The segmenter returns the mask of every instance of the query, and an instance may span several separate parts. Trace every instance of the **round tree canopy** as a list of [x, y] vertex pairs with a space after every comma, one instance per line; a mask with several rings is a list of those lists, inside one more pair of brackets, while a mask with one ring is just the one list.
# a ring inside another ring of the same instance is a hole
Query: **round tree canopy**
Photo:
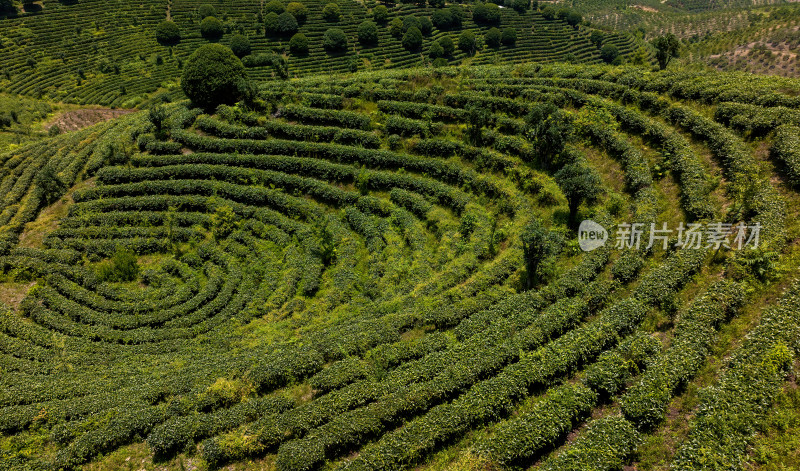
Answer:
[[172, 45], [180, 41], [181, 37], [179, 28], [173, 21], [163, 21], [157, 26], [155, 34], [157, 42], [163, 45]]
[[243, 64], [228, 47], [218, 44], [207, 44], [198, 48], [189, 58], [185, 64], [181, 80], [181, 87], [188, 98], [196, 105], [211, 111], [221, 104], [234, 104], [239, 97], [239, 85], [242, 80], [246, 79], [247, 75]]
[[214, 40], [218, 39], [223, 36], [224, 31], [224, 27], [221, 21], [211, 15], [202, 20], [200, 27], [201, 35], [205, 38], [210, 40]]
[[344, 32], [338, 28], [331, 28], [325, 32], [323, 40], [323, 47], [327, 50], [331, 52], [343, 51], [347, 49], [347, 38]]
[[242, 35], [238, 34], [231, 37], [231, 43], [230, 47], [233, 52], [236, 56], [240, 58], [250, 54], [251, 52], [251, 45], [249, 39]]
[[306, 36], [302, 33], [296, 33], [290, 40], [289, 46], [292, 53], [296, 55], [300, 55], [307, 54], [309, 49], [309, 42]]

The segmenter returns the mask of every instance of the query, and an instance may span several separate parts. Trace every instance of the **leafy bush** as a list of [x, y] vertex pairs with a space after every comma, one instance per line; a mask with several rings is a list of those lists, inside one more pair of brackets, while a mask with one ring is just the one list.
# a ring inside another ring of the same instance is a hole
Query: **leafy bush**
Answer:
[[287, 10], [285, 6], [280, 0], [270, 0], [264, 7], [264, 11], [267, 13], [275, 13], [279, 15]]
[[377, 23], [381, 24], [385, 24], [388, 20], [389, 15], [388, 8], [384, 5], [380, 4], [375, 6], [372, 10], [372, 14], [373, 20]]
[[376, 23], [372, 21], [364, 21], [359, 25], [358, 30], [358, 38], [359, 42], [365, 45], [373, 45], [377, 44], [378, 40], [378, 28]]
[[217, 14], [215, 7], [209, 4], [203, 4], [198, 7], [198, 15], [201, 20], [209, 17], [216, 16]]
[[484, 41], [487, 46], [494, 48], [496, 48], [500, 46], [502, 38], [502, 34], [500, 30], [495, 27], [491, 27], [487, 32], [484, 37]]
[[473, 19], [476, 23], [483, 24], [498, 24], [500, 21], [500, 11], [499, 6], [493, 3], [483, 3], [479, 2], [473, 5], [472, 12]]
[[458, 42], [458, 46], [460, 50], [466, 54], [471, 55], [476, 52], [477, 44], [477, 39], [474, 33], [470, 30], [465, 30], [459, 35]]
[[324, 6], [322, 13], [324, 19], [329, 22], [339, 22], [341, 15], [340, 9], [338, 4], [334, 3], [329, 3]]
[[157, 26], [155, 34], [156, 40], [163, 45], [172, 45], [176, 44], [180, 41], [181, 37], [180, 31], [177, 25], [171, 21], [163, 21]]
[[431, 59], [435, 59], [440, 58], [444, 56], [444, 50], [441, 45], [438, 41], [434, 41], [430, 44], [428, 55]]
[[275, 22], [275, 33], [283, 35], [291, 35], [297, 32], [298, 28], [298, 23], [296, 19], [292, 14], [288, 12], [286, 12], [279, 14]]
[[786, 124], [777, 128], [770, 151], [772, 157], [783, 163], [786, 169], [786, 173], [789, 183], [796, 187], [800, 187], [800, 127]]
[[612, 63], [620, 56], [619, 48], [615, 45], [609, 43], [603, 46], [600, 51], [600, 55], [602, 60], [607, 63]]
[[237, 57], [241, 58], [250, 54], [251, 52], [251, 45], [249, 39], [245, 36], [237, 34], [232, 37], [230, 47], [232, 51]]
[[309, 47], [309, 42], [306, 36], [302, 33], [298, 33], [293, 35], [289, 43], [290, 50], [293, 54], [298, 55], [304, 55], [308, 53]]
[[306, 21], [308, 14], [308, 9], [303, 3], [297, 2], [290, 2], [286, 8], [286, 12], [287, 12], [294, 16], [298, 24], [302, 24]]
[[109, 262], [100, 265], [97, 275], [100, 281], [115, 282], [128, 282], [136, 280], [139, 273], [138, 260], [135, 253], [120, 246], [118, 246], [117, 250]]
[[194, 104], [211, 111], [221, 104], [233, 104], [240, 96], [238, 87], [241, 80], [247, 77], [244, 66], [228, 47], [217, 44], [211, 44], [198, 47], [186, 62], [181, 79], [181, 86], [185, 94]]
[[511, 46], [515, 44], [517, 40], [517, 33], [516, 29], [512, 27], [509, 27], [502, 30], [501, 40], [502, 44], [507, 46]]
[[402, 43], [403, 47], [410, 51], [417, 51], [421, 48], [423, 40], [422, 34], [418, 28], [412, 25], [405, 33], [402, 39]]
[[331, 28], [326, 31], [323, 38], [323, 47], [330, 52], [341, 52], [346, 51], [348, 46], [346, 34], [340, 28]]
[[224, 26], [222, 22], [216, 18], [212, 16], [208, 16], [202, 20], [200, 26], [200, 30], [201, 34], [205, 39], [212, 40], [217, 40], [223, 36], [224, 32]]

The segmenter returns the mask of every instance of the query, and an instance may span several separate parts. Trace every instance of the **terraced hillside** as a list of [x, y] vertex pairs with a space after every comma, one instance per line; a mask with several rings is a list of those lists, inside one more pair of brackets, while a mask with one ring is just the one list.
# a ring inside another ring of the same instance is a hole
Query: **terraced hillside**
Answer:
[[[92, 104], [130, 108], [137, 106], [158, 91], [181, 93], [177, 85], [183, 64], [195, 49], [209, 41], [201, 36], [199, 7], [210, 2], [223, 25], [223, 35], [218, 41], [228, 46], [237, 33], [248, 37], [251, 44], [249, 75], [255, 79], [266, 79], [276, 75], [268, 56], [275, 54], [288, 58], [288, 73], [294, 76], [346, 72], [354, 66], [366, 70], [419, 66], [429, 63], [428, 50], [432, 41], [449, 35], [456, 43], [461, 30], [474, 30], [480, 39], [490, 26], [478, 26], [472, 20], [469, 5], [463, 8], [463, 26], [443, 32], [435, 28], [426, 36], [419, 51], [408, 51], [401, 45], [401, 38], [389, 34], [392, 19], [410, 16], [430, 18], [437, 8], [391, 3], [386, 22], [379, 25], [379, 43], [365, 46], [357, 40], [358, 25], [370, 18], [377, 3], [342, 0], [339, 4], [341, 15], [337, 22], [323, 18], [324, 0], [304, 1], [308, 14], [298, 29], [309, 40], [309, 53], [289, 54], [289, 36], [269, 35], [265, 30], [266, 2], [253, 0], [222, 2], [199, 0], [147, 0], [134, 3], [122, 0], [85, 0], [78, 2], [43, 0], [42, 6], [20, 11], [19, 16], [0, 19], [0, 91], [69, 103]], [[545, 19], [540, 12], [527, 10], [521, 14], [509, 7], [500, 10], [500, 27], [514, 29], [517, 34], [517, 44], [482, 48], [475, 57], [468, 58], [459, 49], [446, 59], [453, 64], [466, 61], [477, 64], [569, 60], [588, 63], [600, 63], [600, 50], [590, 42], [588, 29], [570, 26], [562, 19]], [[323, 34], [330, 28], [339, 28], [346, 34], [348, 46], [344, 52], [328, 53], [323, 47]], [[181, 38], [175, 45], [159, 45], [154, 34], [159, 23], [168, 19], [177, 25]], [[627, 33], [609, 32], [606, 42], [617, 45], [622, 54], [629, 54], [641, 46]]]
[[[137, 469], [233, 466], [237, 469], [617, 469], [627, 464], [678, 469], [738, 469], [753, 459], [748, 452], [800, 351], [800, 284], [796, 284], [798, 139], [799, 83], [741, 75], [658, 73], [594, 66], [533, 66], [418, 69], [264, 83], [256, 107], [222, 106], [211, 116], [181, 103], [165, 105], [2, 154], [2, 295], [6, 305], [0, 317], [0, 467], [15, 469]], [[705, 250], [667, 246], [580, 251], [574, 232], [576, 222], [586, 216], [610, 228], [624, 222], [760, 224], [760, 248]]]

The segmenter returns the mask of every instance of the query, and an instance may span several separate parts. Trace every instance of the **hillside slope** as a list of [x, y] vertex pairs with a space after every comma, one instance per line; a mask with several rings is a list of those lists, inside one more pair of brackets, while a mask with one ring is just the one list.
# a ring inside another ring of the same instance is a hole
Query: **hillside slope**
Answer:
[[[386, 71], [265, 83], [262, 107], [222, 106], [211, 116], [182, 102], [127, 116], [1, 154], [2, 290], [6, 306], [0, 314], [0, 463], [22, 469], [77, 468], [92, 461], [94, 469], [214, 467], [234, 463], [237, 469], [447, 469], [612, 469], [653, 458], [640, 443], [653, 444], [672, 423], [667, 410], [691, 393], [690, 419], [664, 460], [678, 469], [712, 469], [718, 463], [748, 463], [748, 448], [800, 349], [800, 287], [794, 279], [798, 257], [798, 169], [799, 82], [737, 74], [645, 73], [635, 68], [535, 64]], [[760, 248], [707, 250], [673, 247], [618, 251], [612, 244], [585, 254], [578, 247], [574, 224], [586, 216], [612, 229], [622, 222], [760, 223]], [[541, 136], [549, 122], [574, 130], [563, 152]], [[574, 184], [584, 188], [589, 181], [594, 198], [575, 198]], [[708, 392], [684, 389], [702, 375]], [[536, 259], [531, 247], [552, 247]], [[577, 184], [571, 171], [587, 177]]]
[[[94, 104], [131, 108], [145, 100], [148, 94], [176, 89], [183, 63], [196, 48], [209, 41], [201, 37], [198, 7], [209, 2], [197, 0], [148, 0], [133, 3], [123, 0], [85, 0], [73, 3], [56, 0], [43, 0], [43, 9], [0, 20], [0, 91], [71, 103]], [[357, 25], [370, 17], [370, 9], [377, 3], [340, 0], [341, 20], [328, 22], [321, 16], [326, 0], [304, 1], [309, 13], [307, 19], [298, 30], [309, 38], [310, 52], [306, 55], [288, 55], [289, 74], [295, 76], [347, 72], [354, 58], [359, 69], [375, 70], [424, 65], [431, 40], [450, 35], [456, 43], [460, 30], [476, 30], [480, 39], [489, 26], [476, 26], [466, 8], [463, 27], [449, 32], [434, 30], [425, 38], [420, 53], [403, 49], [400, 38], [390, 35], [388, 25], [394, 17], [431, 16], [434, 8], [400, 4], [390, 6], [388, 22], [380, 27], [378, 47], [364, 47], [357, 42]], [[499, 26], [515, 28], [518, 39], [516, 45], [482, 49], [470, 62], [476, 64], [537, 61], [548, 62], [567, 59], [589, 63], [601, 62], [599, 50], [588, 40], [589, 31], [584, 28], [573, 28], [560, 19], [546, 20], [537, 12], [518, 13], [510, 8], [503, 8]], [[213, 4], [225, 30], [220, 42], [227, 45], [236, 32], [250, 37], [253, 54], [289, 54], [287, 37], [267, 36], [264, 29], [264, 1], [246, 0]], [[325, 30], [336, 27], [347, 34], [349, 46], [346, 53], [329, 54], [321, 47]], [[178, 25], [182, 38], [176, 46], [161, 46], [155, 39], [156, 26], [168, 17]], [[640, 46], [626, 33], [608, 33], [607, 42], [617, 45], [623, 54], [631, 53]], [[276, 74], [271, 66], [253, 66], [249, 71], [254, 79], [267, 79]], [[458, 63], [467, 58], [457, 50], [449, 62]]]

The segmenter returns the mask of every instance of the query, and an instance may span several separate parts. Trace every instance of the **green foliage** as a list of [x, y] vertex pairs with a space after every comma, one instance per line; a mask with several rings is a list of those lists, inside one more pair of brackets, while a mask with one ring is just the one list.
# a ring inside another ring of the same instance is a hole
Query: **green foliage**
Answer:
[[305, 4], [298, 2], [289, 2], [286, 8], [286, 12], [287, 12], [294, 16], [298, 24], [302, 24], [306, 21], [308, 14], [308, 9]]
[[500, 23], [500, 11], [499, 6], [493, 3], [485, 3], [478, 2], [473, 5], [472, 10], [472, 16], [474, 21], [479, 24], [494, 25]]
[[364, 21], [359, 25], [357, 34], [359, 42], [364, 45], [376, 45], [378, 42], [378, 28], [376, 23], [372, 21]]
[[618, 58], [620, 54], [618, 47], [612, 44], [607, 44], [601, 47], [600, 53], [601, 59], [605, 62], [610, 64], [614, 62]]
[[484, 37], [484, 41], [486, 45], [493, 48], [497, 48], [500, 46], [502, 39], [502, 33], [498, 28], [494, 27], [488, 30]]
[[411, 51], [417, 51], [422, 47], [423, 37], [421, 32], [418, 27], [412, 26], [404, 34], [401, 42], [404, 48]]
[[589, 166], [584, 161], [577, 161], [563, 166], [554, 176], [555, 180], [561, 188], [568, 201], [570, 224], [574, 227], [577, 222], [576, 218], [578, 208], [582, 202], [592, 202], [602, 192], [600, 177], [596, 170]]
[[601, 48], [603, 43], [605, 39], [605, 34], [601, 31], [597, 30], [593, 30], [589, 37], [590, 42], [597, 48]]
[[275, 21], [275, 28], [274, 33], [287, 36], [292, 35], [297, 32], [299, 26], [297, 21], [293, 15], [288, 12], [284, 12], [279, 15]]
[[66, 185], [57, 173], [55, 163], [53, 162], [48, 162], [36, 175], [34, 183], [41, 191], [45, 204], [50, 204], [59, 198], [67, 189]]
[[680, 43], [677, 37], [671, 33], [655, 38], [651, 43], [656, 50], [656, 56], [660, 69], [665, 70], [672, 58], [679, 57]]
[[181, 79], [181, 86], [184, 92], [196, 105], [209, 110], [215, 109], [219, 104], [231, 104], [237, 101], [240, 94], [237, 86], [241, 80], [247, 78], [244, 66], [228, 47], [217, 44], [200, 46], [191, 56], [184, 67]]
[[[522, 14], [530, 8], [530, 0], [511, 0], [505, 2], [505, 5], [509, 7]], [[534, 10], [536, 7], [534, 5]]]
[[437, 41], [442, 48], [445, 57], [450, 56], [455, 52], [455, 45], [452, 39], [449, 35], [445, 35], [437, 40]]
[[323, 41], [323, 47], [330, 52], [338, 52], [345, 51], [348, 47], [346, 34], [340, 29], [334, 28], [326, 30]]
[[441, 58], [445, 55], [444, 50], [439, 42], [440, 41], [433, 41], [429, 47], [428, 56], [432, 59], [436, 59]]
[[302, 33], [298, 33], [293, 35], [289, 43], [290, 50], [293, 54], [298, 55], [304, 55], [308, 53], [309, 47], [309, 42], [306, 36]]
[[388, 21], [389, 15], [388, 8], [384, 5], [380, 4], [375, 6], [372, 10], [372, 16], [374, 21], [379, 24], [384, 24]]
[[200, 32], [203, 37], [208, 40], [217, 40], [223, 36], [224, 32], [224, 26], [222, 22], [216, 18], [212, 16], [208, 16], [201, 21], [200, 28]]
[[264, 18], [265, 33], [270, 34], [278, 34], [279, 24], [278, 26], [279, 20], [279, 14], [274, 12], [269, 12]]
[[324, 19], [329, 22], [338, 22], [341, 16], [341, 12], [338, 4], [334, 3], [329, 3], [324, 6], [322, 13]]
[[425, 16], [418, 18], [419, 26], [418, 26], [423, 35], [427, 36], [431, 34], [433, 27], [433, 25], [429, 17]]
[[547, 258], [557, 254], [562, 249], [563, 239], [559, 234], [552, 232], [547, 229], [536, 219], [532, 219], [525, 227], [521, 236], [523, 248], [523, 256], [526, 269], [526, 279], [525, 283], [526, 289], [532, 289], [539, 282], [539, 269], [542, 264]]
[[217, 14], [216, 10], [214, 6], [209, 4], [203, 4], [198, 7], [197, 13], [201, 20], [210, 17], [215, 17]]
[[175, 45], [180, 41], [181, 37], [180, 31], [177, 25], [171, 21], [163, 21], [157, 26], [155, 34], [156, 40], [163, 45]]
[[214, 212], [209, 220], [211, 232], [215, 239], [219, 241], [228, 237], [238, 226], [238, 219], [235, 213], [231, 207], [226, 205], [218, 205], [214, 210]]
[[466, 30], [461, 32], [458, 38], [458, 46], [461, 51], [468, 55], [472, 55], [476, 52], [477, 44], [477, 39], [474, 33], [470, 30]]
[[264, 6], [264, 10], [267, 14], [272, 13], [279, 15], [286, 11], [286, 7], [282, 1], [278, 0], [271, 0]]
[[796, 187], [800, 187], [800, 127], [794, 125], [786, 124], [777, 128], [770, 151], [771, 156], [783, 164], [786, 170], [786, 177], [790, 184]]
[[444, 31], [457, 29], [461, 27], [464, 14], [460, 6], [456, 5], [453, 5], [449, 7], [435, 10], [431, 18], [431, 22], [436, 28]]
[[241, 58], [250, 54], [251, 52], [251, 44], [248, 38], [245, 36], [237, 34], [231, 38], [230, 48], [237, 57]]
[[550, 102], [535, 104], [525, 118], [526, 125], [525, 136], [533, 144], [539, 163], [545, 168], [550, 168], [557, 162], [564, 151], [565, 146], [574, 131], [570, 117], [563, 111]]
[[126, 282], [135, 281], [138, 277], [139, 273], [138, 260], [135, 253], [121, 246], [118, 246], [113, 256], [109, 262], [102, 264], [98, 267], [97, 276], [100, 281], [113, 282]]
[[396, 38], [401, 38], [404, 32], [404, 27], [403, 20], [398, 17], [394, 17], [390, 23], [389, 30], [391, 35]]
[[508, 46], [512, 46], [516, 44], [517, 38], [517, 32], [515, 28], [511, 27], [507, 27], [502, 30], [501, 39], [502, 44]]
[[640, 254], [633, 250], [626, 250], [619, 258], [612, 268], [612, 275], [614, 279], [618, 280], [622, 283], [629, 283], [635, 279], [644, 265], [644, 261], [640, 255]]

